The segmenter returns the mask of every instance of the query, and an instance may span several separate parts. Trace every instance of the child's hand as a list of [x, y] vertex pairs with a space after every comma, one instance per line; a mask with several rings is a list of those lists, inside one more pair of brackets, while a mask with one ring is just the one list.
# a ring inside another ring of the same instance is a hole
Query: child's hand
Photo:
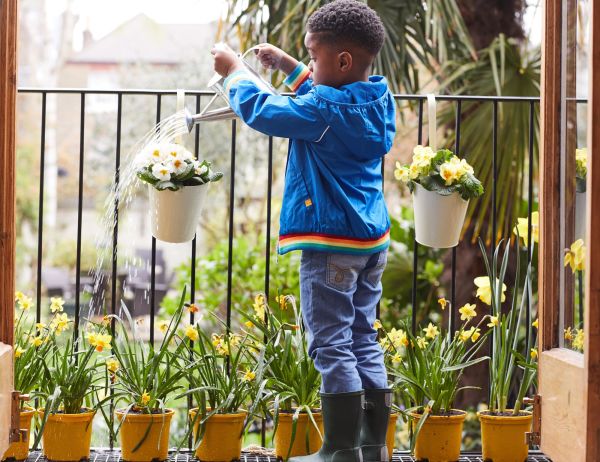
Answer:
[[223, 77], [225, 77], [239, 69], [243, 69], [243, 64], [234, 51], [228, 46], [225, 44], [219, 43], [214, 45], [214, 46], [210, 53], [214, 56], [214, 70]]
[[277, 70], [279, 69], [283, 58], [287, 55], [284, 51], [277, 47], [267, 43], [257, 45], [254, 51], [264, 68]]

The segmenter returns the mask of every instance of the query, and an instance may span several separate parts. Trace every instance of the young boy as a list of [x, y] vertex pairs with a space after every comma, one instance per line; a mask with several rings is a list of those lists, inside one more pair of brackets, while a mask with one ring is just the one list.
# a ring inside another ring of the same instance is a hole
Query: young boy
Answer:
[[385, 439], [391, 403], [382, 351], [377, 342], [374, 324], [377, 303], [382, 293], [381, 278], [386, 262], [390, 223], [382, 191], [382, 158], [391, 148], [395, 132], [395, 105], [384, 77], [368, 75], [384, 40], [384, 30], [380, 17], [364, 3], [354, 0], [336, 0], [320, 8], [309, 18], [304, 42], [311, 59], [308, 68], [275, 46], [266, 44], [259, 47], [257, 54], [263, 65], [281, 70], [288, 75], [286, 82], [296, 94], [295, 98], [270, 95], [252, 83], [235, 54], [228, 49], [213, 49], [216, 71], [226, 77], [225, 85], [233, 109], [250, 127], [269, 135], [290, 138], [290, 143], [280, 224], [279, 253], [302, 250], [300, 271], [301, 305], [309, 343], [309, 351], [322, 375], [322, 408], [324, 423], [324, 442], [318, 454], [292, 459], [296, 461], [388, 461]]

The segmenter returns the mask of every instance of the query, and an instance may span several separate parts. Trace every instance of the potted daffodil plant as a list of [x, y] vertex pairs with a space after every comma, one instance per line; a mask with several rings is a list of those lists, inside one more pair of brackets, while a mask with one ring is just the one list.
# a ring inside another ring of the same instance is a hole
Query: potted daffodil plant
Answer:
[[[481, 424], [483, 459], [503, 462], [527, 460], [528, 448], [525, 438], [525, 433], [531, 430], [532, 414], [523, 408], [524, 397], [534, 382], [537, 371], [537, 336], [529, 336], [525, 354], [518, 351], [521, 331], [530, 327], [525, 325], [525, 312], [528, 300], [532, 300], [531, 277], [531, 264], [528, 265], [522, 288], [517, 287], [521, 280], [519, 242], [517, 242], [515, 282], [512, 295], [507, 303], [506, 287], [504, 281], [508, 264], [510, 249], [507, 243], [501, 256], [502, 242], [497, 247], [490, 262], [483, 243], [480, 239], [480, 246], [488, 275], [476, 279], [477, 295], [483, 303], [490, 306], [490, 314], [487, 318], [491, 333], [492, 350], [489, 372], [490, 376], [489, 409], [478, 413]], [[517, 390], [514, 400], [510, 403], [511, 390]], [[503, 311], [503, 303], [509, 304]], [[537, 328], [537, 319], [532, 326]]]
[[484, 192], [482, 184], [474, 175], [473, 169], [465, 159], [461, 159], [448, 149], [435, 150], [431, 147], [418, 145], [414, 148], [412, 161], [410, 165], [402, 165], [398, 162], [394, 173], [397, 180], [407, 185], [413, 196], [413, 202], [415, 222], [415, 237], [418, 242], [429, 247], [440, 248], [454, 247], [458, 244], [467, 209], [470, 199], [481, 196]]
[[183, 146], [176, 143], [162, 143], [149, 145], [139, 153], [135, 160], [138, 178], [149, 185], [151, 223], [152, 233], [156, 238], [166, 242], [179, 243], [189, 241], [193, 239], [200, 215], [202, 204], [206, 194], [206, 184], [220, 180], [224, 174], [212, 171], [210, 162], [197, 160], [192, 153]]
[[[465, 389], [474, 387], [459, 385], [463, 369], [488, 359], [484, 356], [478, 357], [478, 352], [482, 347], [488, 332], [482, 332], [482, 319], [476, 326], [470, 322], [476, 317], [475, 304], [467, 304], [459, 309], [463, 323], [457, 332], [452, 333], [449, 328], [445, 333], [437, 326], [431, 323], [414, 335], [404, 324], [401, 329], [392, 329], [389, 333], [380, 328], [380, 343], [384, 351], [388, 373], [393, 380], [393, 387], [407, 408], [403, 410], [404, 418], [410, 422], [412, 431], [411, 448], [417, 461], [441, 462], [459, 460], [463, 423], [466, 416], [466, 411], [454, 409], [453, 404], [457, 393]], [[451, 305], [447, 301], [444, 306]]]

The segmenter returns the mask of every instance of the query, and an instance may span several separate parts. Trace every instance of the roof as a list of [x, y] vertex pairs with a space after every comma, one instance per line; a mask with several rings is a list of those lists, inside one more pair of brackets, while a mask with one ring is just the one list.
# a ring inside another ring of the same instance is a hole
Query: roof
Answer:
[[68, 60], [69, 63], [94, 64], [119, 64], [136, 63], [159, 64], [179, 64], [189, 59], [194, 53], [203, 52], [208, 52], [214, 42], [217, 28], [216, 23], [202, 24], [159, 24], [144, 14], [140, 14], [129, 20], [104, 37], [91, 43]]

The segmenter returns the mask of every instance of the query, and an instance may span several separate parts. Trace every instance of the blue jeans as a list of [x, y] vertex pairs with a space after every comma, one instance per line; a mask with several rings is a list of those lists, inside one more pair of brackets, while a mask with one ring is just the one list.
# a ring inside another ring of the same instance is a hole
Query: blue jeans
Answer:
[[315, 363], [316, 368], [322, 375], [321, 391], [325, 393], [340, 393], [387, 387], [387, 376], [383, 358], [383, 353], [377, 341], [377, 333], [373, 326], [376, 315], [376, 306], [382, 294], [381, 277], [387, 261], [387, 250], [369, 255], [356, 255], [332, 253], [305, 250], [302, 254], [300, 272], [301, 307], [308, 340], [309, 352]]

